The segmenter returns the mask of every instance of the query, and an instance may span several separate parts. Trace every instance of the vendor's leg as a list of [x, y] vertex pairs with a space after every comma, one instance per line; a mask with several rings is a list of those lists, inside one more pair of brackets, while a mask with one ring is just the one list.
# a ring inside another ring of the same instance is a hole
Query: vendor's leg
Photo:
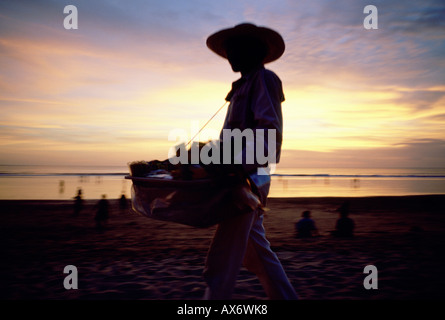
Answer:
[[244, 260], [244, 266], [250, 271], [255, 273], [258, 277], [266, 293], [270, 299], [288, 300], [297, 299], [295, 291], [286, 275], [284, 270], [276, 254], [271, 250], [269, 241], [266, 238], [263, 223], [263, 216], [259, 216], [254, 219], [250, 234], [250, 235]]
[[204, 277], [207, 283], [207, 288], [203, 299], [230, 299], [239, 273], [246, 250], [251, 227], [254, 220], [257, 215], [256, 211], [247, 213], [227, 219], [219, 224], [208, 252], [204, 273]]

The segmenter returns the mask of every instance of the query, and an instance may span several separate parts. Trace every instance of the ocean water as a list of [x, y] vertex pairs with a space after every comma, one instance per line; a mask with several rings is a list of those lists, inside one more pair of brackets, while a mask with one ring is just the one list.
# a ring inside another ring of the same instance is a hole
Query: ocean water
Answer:
[[[282, 168], [278, 167], [274, 173], [269, 196], [274, 197], [347, 197], [380, 196], [417, 195], [428, 194], [445, 194], [445, 168]], [[110, 199], [119, 198], [123, 193], [129, 198], [131, 194], [131, 180], [124, 179], [129, 169], [125, 166], [80, 166], [76, 167], [64, 166], [28, 166], [0, 165], [0, 199], [59, 200], [73, 199], [78, 189], [82, 189], [84, 199], [98, 199], [104, 194]]]

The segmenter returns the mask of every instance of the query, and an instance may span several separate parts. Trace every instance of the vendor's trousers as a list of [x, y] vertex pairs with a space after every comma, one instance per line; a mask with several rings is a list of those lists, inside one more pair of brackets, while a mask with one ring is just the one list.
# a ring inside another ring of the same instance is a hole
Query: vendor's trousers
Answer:
[[284, 300], [297, 299], [297, 296], [277, 256], [270, 248], [270, 244], [266, 238], [263, 223], [263, 215], [259, 215], [257, 211], [249, 212], [226, 220], [219, 224], [209, 250], [206, 261], [204, 273], [204, 277], [207, 283], [204, 299], [212, 299], [221, 300], [230, 299], [233, 292], [238, 274], [242, 265], [257, 275], [269, 299], [280, 300]]

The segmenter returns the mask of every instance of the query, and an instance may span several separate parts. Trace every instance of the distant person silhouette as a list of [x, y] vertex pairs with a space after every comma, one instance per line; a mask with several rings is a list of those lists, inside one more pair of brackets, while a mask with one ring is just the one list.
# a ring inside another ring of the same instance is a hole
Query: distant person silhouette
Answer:
[[65, 182], [64, 180], [60, 180], [59, 183], [59, 193], [62, 194], [64, 193], [65, 189]]
[[123, 192], [119, 200], [119, 206], [121, 210], [123, 210], [127, 209], [128, 204], [127, 199], [124, 193]]
[[348, 217], [349, 213], [349, 202], [345, 202], [336, 210], [339, 212], [340, 216], [336, 223], [336, 230], [332, 232], [332, 235], [338, 237], [353, 237], [353, 232], [355, 225], [354, 221], [350, 218]]
[[79, 214], [83, 207], [82, 191], [83, 190], [79, 188], [77, 194], [74, 198], [74, 214], [75, 216], [79, 215]]
[[99, 229], [103, 229], [105, 224], [108, 220], [109, 216], [109, 204], [105, 194], [104, 194], [101, 199], [96, 206], [97, 210], [95, 217], [96, 224], [96, 228]]
[[312, 212], [308, 211], [304, 211], [302, 214], [302, 219], [301, 219], [295, 224], [296, 234], [297, 238], [308, 238], [318, 234], [318, 228], [317, 230], [314, 220], [310, 217]]

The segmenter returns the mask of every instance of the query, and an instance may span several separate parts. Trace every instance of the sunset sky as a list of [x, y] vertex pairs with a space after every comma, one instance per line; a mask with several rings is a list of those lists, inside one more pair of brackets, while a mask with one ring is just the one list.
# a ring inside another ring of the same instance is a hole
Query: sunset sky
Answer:
[[[131, 160], [167, 159], [168, 148], [178, 143], [167, 138], [174, 129], [184, 130], [190, 138], [223, 103], [232, 82], [238, 78], [227, 62], [210, 51], [205, 44], [206, 38], [216, 31], [244, 22], [267, 26], [281, 33], [286, 43], [286, 51], [281, 59], [265, 66], [277, 73], [283, 82], [286, 98], [283, 107], [284, 124], [283, 167], [349, 167], [445, 167], [445, 3], [441, 0], [386, 1], [330, 0], [227, 0], [223, 1], [185, 0], [76, 1], [40, 0], [0, 0], [0, 164], [124, 165]], [[64, 30], [64, 6], [74, 4], [79, 12], [78, 30]], [[366, 30], [363, 26], [364, 6], [374, 4], [378, 10], [378, 30]], [[201, 141], [217, 137], [225, 114], [225, 108], [210, 124], [200, 137]]]

